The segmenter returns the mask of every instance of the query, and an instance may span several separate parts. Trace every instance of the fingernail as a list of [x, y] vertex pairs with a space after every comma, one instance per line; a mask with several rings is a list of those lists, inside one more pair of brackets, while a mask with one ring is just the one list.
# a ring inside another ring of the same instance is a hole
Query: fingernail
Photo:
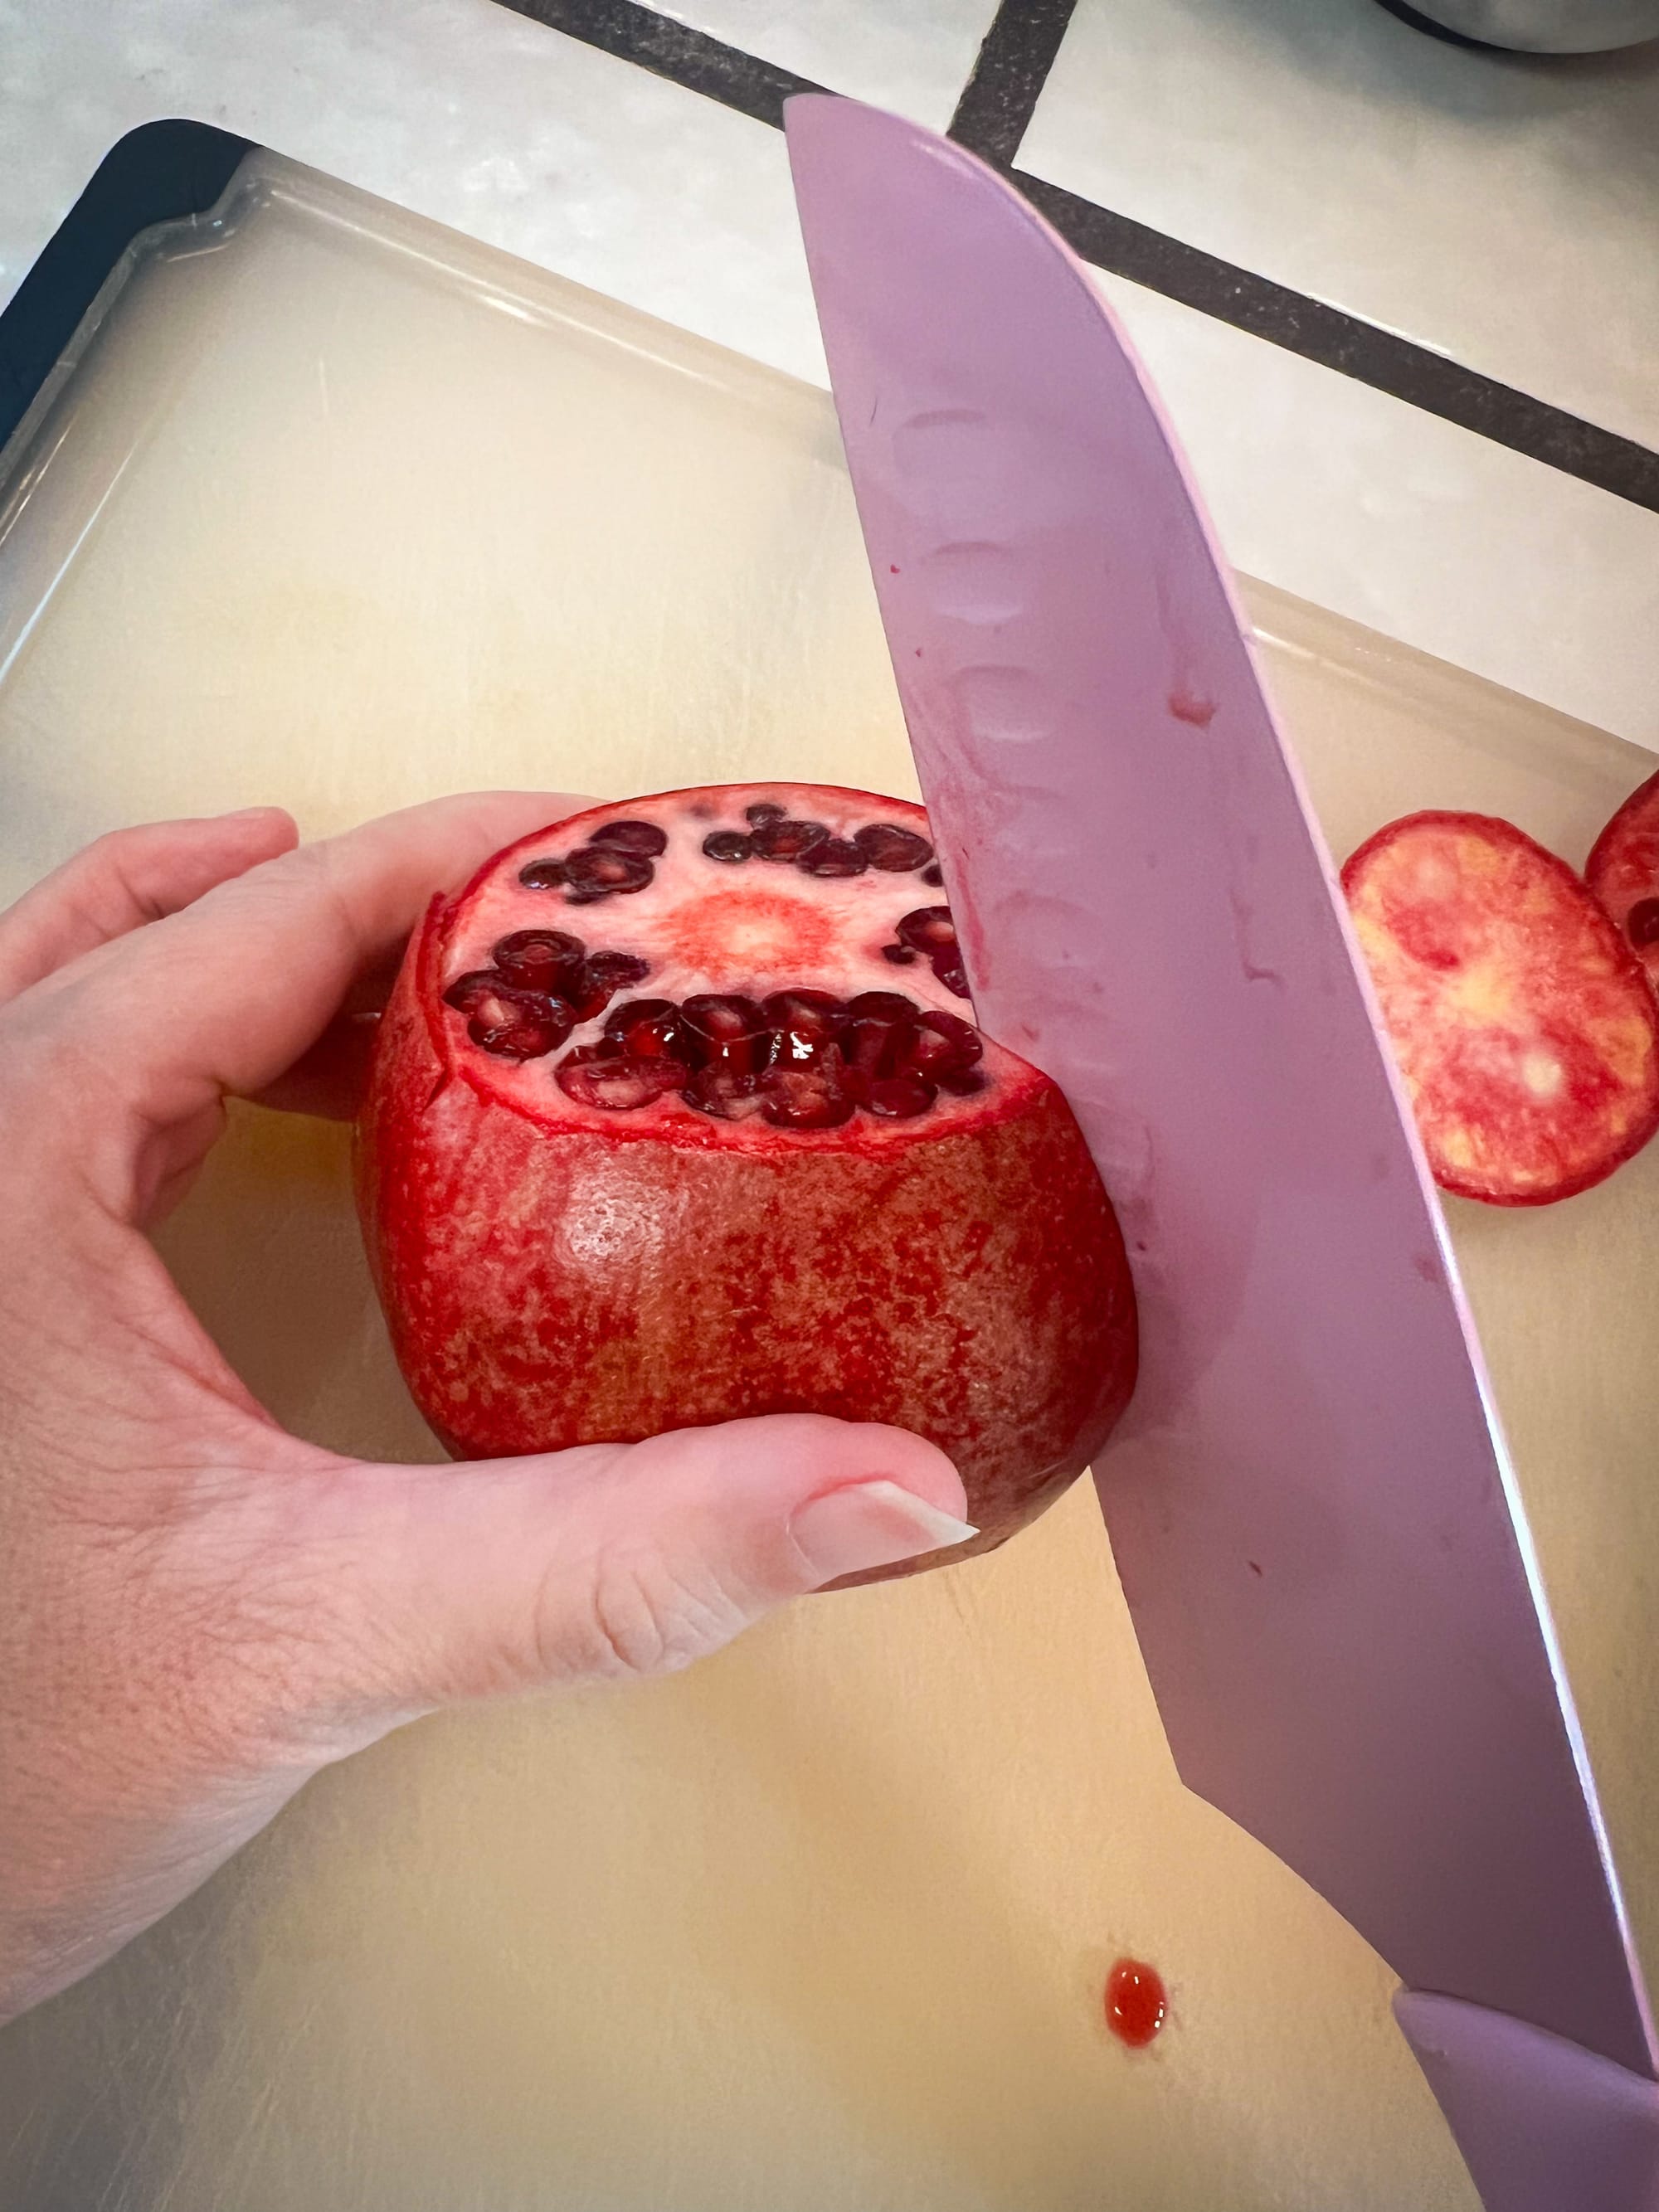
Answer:
[[974, 1526], [944, 1511], [889, 1480], [875, 1480], [841, 1488], [815, 1498], [799, 1509], [789, 1523], [789, 1533], [821, 1583], [847, 1574], [886, 1565], [966, 1541], [978, 1533]]

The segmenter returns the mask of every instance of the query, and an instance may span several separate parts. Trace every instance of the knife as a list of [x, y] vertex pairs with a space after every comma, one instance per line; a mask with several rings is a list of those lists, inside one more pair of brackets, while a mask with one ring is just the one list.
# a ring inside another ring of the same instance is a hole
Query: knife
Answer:
[[1313, 1884], [1402, 1977], [1395, 2009], [1489, 2212], [1652, 2212], [1659, 2204], [1659, 2051], [1581, 1733], [1447, 1231], [1321, 835], [1265, 696], [1222, 560], [1144, 371], [1077, 260], [1010, 185], [962, 149], [903, 119], [829, 95], [798, 95], [785, 108], [795, 191], [847, 457], [906, 720], [981, 1025], [1052, 1076], [1070, 1099], [1125, 1229], [1141, 1306], [1141, 1381], [1096, 1478], [1114, 1553], [1180, 1775]]

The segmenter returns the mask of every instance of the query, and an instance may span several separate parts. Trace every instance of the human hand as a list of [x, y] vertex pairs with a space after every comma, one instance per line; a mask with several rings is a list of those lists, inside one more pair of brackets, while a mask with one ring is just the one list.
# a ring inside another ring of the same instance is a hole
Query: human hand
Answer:
[[185, 1190], [222, 1127], [228, 1095], [348, 1112], [370, 1026], [337, 1013], [385, 975], [431, 890], [578, 801], [495, 793], [425, 805], [308, 847], [276, 809], [121, 831], [85, 850], [0, 918], [0, 2020], [70, 1984], [191, 1893], [318, 1770], [435, 1705], [540, 1685], [665, 1671], [714, 1650], [770, 1607], [835, 1577], [962, 1540], [963, 1485], [941, 1453], [903, 1431], [794, 1415], [459, 1468], [362, 1464], [291, 1438], [249, 1395], [190, 1312], [145, 1232]]

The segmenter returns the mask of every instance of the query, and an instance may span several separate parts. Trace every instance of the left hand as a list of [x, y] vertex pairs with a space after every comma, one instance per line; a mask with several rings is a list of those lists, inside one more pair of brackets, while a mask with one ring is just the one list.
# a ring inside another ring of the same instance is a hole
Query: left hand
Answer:
[[240, 1383], [189, 1310], [144, 1231], [189, 1188], [236, 1095], [349, 1113], [372, 1027], [350, 1009], [372, 999], [433, 888], [461, 880], [487, 855], [579, 803], [543, 794], [495, 794], [428, 804], [305, 848], [277, 810], [119, 832], [87, 850], [0, 918], [0, 2020], [82, 1975], [196, 1887], [319, 1769], [436, 1705], [538, 1684], [664, 1670], [715, 1649], [771, 1607], [831, 1579], [965, 1539], [962, 1483], [934, 1447], [896, 1430], [793, 1415], [460, 1468], [361, 1464], [289, 1437]]

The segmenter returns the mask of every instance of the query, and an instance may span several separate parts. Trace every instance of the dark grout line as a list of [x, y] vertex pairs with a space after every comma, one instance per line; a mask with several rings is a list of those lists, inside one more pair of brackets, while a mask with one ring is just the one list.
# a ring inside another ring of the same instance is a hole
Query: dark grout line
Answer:
[[711, 98], [758, 121], [781, 128], [783, 101], [793, 94], [825, 89], [809, 80], [763, 61], [630, 0], [499, 0], [499, 4], [614, 56], [638, 64], [652, 73]]
[[1097, 205], [1042, 179], [1014, 169], [1010, 179], [1085, 260], [1114, 273], [1648, 509], [1659, 513], [1659, 453], [1387, 331]]
[[1075, 9], [1077, 0], [1001, 0], [948, 128], [949, 137], [1000, 167], [1013, 164]]
[[[1068, 0], [1003, 0], [951, 127], [960, 143], [993, 161], [1085, 260], [1644, 508], [1659, 514], [1659, 453], [1358, 318], [1157, 231], [1013, 167], [1004, 148], [1024, 134], [1048, 70], [1039, 64], [1046, 39], [1051, 64], [1073, 9]], [[498, 0], [498, 3], [777, 128], [787, 98], [824, 88], [629, 0]]]

